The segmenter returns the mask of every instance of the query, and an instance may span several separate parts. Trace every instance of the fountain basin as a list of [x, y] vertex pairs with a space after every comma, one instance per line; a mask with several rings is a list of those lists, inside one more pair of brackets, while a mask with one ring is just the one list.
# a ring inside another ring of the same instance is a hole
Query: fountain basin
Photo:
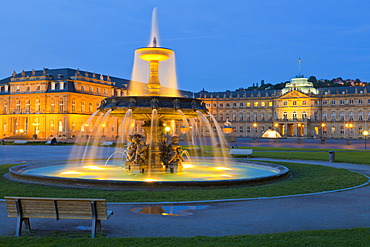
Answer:
[[267, 182], [286, 177], [289, 173], [289, 169], [283, 166], [273, 164], [259, 163], [235, 162], [231, 165], [227, 167], [217, 167], [210, 161], [203, 160], [184, 165], [184, 169], [182, 173], [176, 174], [163, 173], [145, 174], [137, 174], [127, 173], [124, 166], [104, 166], [98, 163], [83, 165], [77, 164], [25, 164], [12, 167], [9, 171], [9, 179], [21, 182], [68, 187], [87, 188], [94, 188], [118, 190], [126, 189], [131, 190], [136, 190], [150, 188], [158, 189], [180, 187], [199, 187], [247, 184], [247, 185]]
[[164, 61], [166, 60], [174, 53], [173, 50], [167, 48], [157, 47], [143, 47], [145, 48], [140, 48], [136, 50], [142, 60], [149, 61]]
[[104, 99], [101, 103], [100, 107], [98, 108], [101, 112], [105, 112], [111, 109], [112, 111], [111, 115], [116, 116], [124, 116], [126, 112], [131, 108], [133, 113], [133, 118], [139, 120], [147, 120], [152, 113], [152, 109], [157, 109], [159, 119], [164, 120], [181, 119], [181, 117], [177, 110], [180, 109], [184, 114], [188, 118], [197, 116], [196, 110], [206, 114], [207, 110], [205, 104], [201, 100], [197, 99], [181, 97], [148, 96], [124, 96], [122, 97], [112, 97]]

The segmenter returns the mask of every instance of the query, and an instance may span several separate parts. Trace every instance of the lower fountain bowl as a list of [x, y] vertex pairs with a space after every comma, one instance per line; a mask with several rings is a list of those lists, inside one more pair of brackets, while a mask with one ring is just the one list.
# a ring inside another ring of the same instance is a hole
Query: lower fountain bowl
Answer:
[[289, 169], [283, 166], [279, 165], [263, 163], [235, 162], [226, 167], [216, 166], [211, 161], [201, 160], [190, 164], [184, 163], [184, 168], [182, 173], [175, 174], [167, 173], [139, 174], [128, 173], [123, 164], [107, 165], [105, 166], [97, 163], [81, 165], [80, 163], [70, 164], [25, 164], [12, 167], [9, 171], [8, 178], [14, 181], [36, 184], [80, 188], [89, 188], [119, 190], [137, 190], [150, 188], [155, 189], [182, 187], [203, 187], [212, 186], [249, 185], [268, 182], [278, 180], [289, 175]]

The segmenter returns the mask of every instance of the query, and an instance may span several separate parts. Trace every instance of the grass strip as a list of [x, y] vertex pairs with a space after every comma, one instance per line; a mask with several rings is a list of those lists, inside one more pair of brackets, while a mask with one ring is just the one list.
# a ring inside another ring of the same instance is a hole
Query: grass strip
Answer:
[[318, 192], [333, 190], [355, 186], [366, 182], [367, 178], [362, 175], [343, 169], [338, 169], [329, 167], [314, 165], [290, 163], [274, 162], [288, 167], [293, 175], [293, 178], [279, 182], [255, 186], [212, 188], [190, 188], [162, 191], [115, 191], [95, 189], [83, 189], [65, 188], [37, 185], [32, 185], [14, 182], [8, 180], [3, 176], [12, 165], [0, 165], [0, 198], [7, 196], [49, 197], [72, 198], [104, 198], [110, 202], [149, 202], [172, 201], [185, 201], [208, 200], [224, 199], [243, 198], [266, 197]]
[[85, 237], [73, 237], [60, 235], [55, 233], [51, 236], [43, 237], [0, 237], [0, 246], [44, 247], [51, 246], [57, 246], [61, 247], [66, 246], [87, 246], [92, 247], [97, 246], [101, 247], [108, 246], [136, 246], [140, 247], [149, 246], [174, 246], [191, 247], [195, 246], [206, 247], [210, 246], [214, 247], [233, 246], [241, 246], [258, 247], [262, 246], [279, 247], [293, 246], [297, 247], [304, 246], [329, 246], [344, 247], [369, 246], [370, 238], [370, 228], [355, 228], [351, 229], [319, 230], [291, 232], [271, 234], [251, 235], [228, 236], [220, 237], [206, 237], [202, 236], [192, 237], [135, 238], [112, 238], [98, 237], [94, 239], [89, 238], [88, 232]]

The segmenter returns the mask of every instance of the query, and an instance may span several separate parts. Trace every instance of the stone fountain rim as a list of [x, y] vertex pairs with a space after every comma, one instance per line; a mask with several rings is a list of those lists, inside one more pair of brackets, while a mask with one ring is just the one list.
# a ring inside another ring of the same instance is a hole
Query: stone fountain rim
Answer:
[[59, 165], [63, 165], [53, 163], [23, 164], [11, 167], [7, 176], [8, 180], [19, 182], [69, 188], [101, 189], [114, 190], [143, 190], [148, 189], [152, 190], [171, 189], [204, 188], [209, 187], [213, 188], [216, 187], [224, 187], [242, 185], [257, 185], [280, 180], [289, 176], [290, 175], [288, 167], [271, 163], [244, 161], [235, 161], [238, 163], [261, 166], [280, 171], [276, 174], [267, 176], [250, 178], [223, 180], [201, 181], [155, 181], [151, 182], [141, 181], [130, 181], [108, 180], [85, 179], [56, 177], [22, 173], [21, 171], [30, 168], [34, 168]]

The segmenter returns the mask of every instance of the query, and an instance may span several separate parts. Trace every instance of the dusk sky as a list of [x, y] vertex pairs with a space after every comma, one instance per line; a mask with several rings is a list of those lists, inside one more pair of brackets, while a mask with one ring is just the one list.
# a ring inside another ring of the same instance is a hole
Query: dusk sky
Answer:
[[343, 0], [232, 0], [228, 1], [214, 0], [195, 0], [191, 1], [169, 0], [108, 0], [104, 1], [82, 0], [31, 0], [0, 0], [0, 24], [1, 36], [0, 43], [1, 55], [0, 78], [9, 77], [15, 69], [17, 71], [47, 68], [73, 68], [130, 79], [135, 49], [147, 45], [149, 41], [152, 9], [158, 6], [159, 36], [161, 46], [173, 49], [176, 53], [177, 72], [179, 88], [196, 92], [201, 90], [214, 91], [234, 90], [241, 87], [245, 88], [262, 80], [273, 83], [287, 81], [299, 73], [297, 59], [301, 58], [302, 73], [306, 76], [314, 75], [318, 78], [329, 78], [340, 77], [370, 81], [370, 1], [366, 0], [347, 1]]

